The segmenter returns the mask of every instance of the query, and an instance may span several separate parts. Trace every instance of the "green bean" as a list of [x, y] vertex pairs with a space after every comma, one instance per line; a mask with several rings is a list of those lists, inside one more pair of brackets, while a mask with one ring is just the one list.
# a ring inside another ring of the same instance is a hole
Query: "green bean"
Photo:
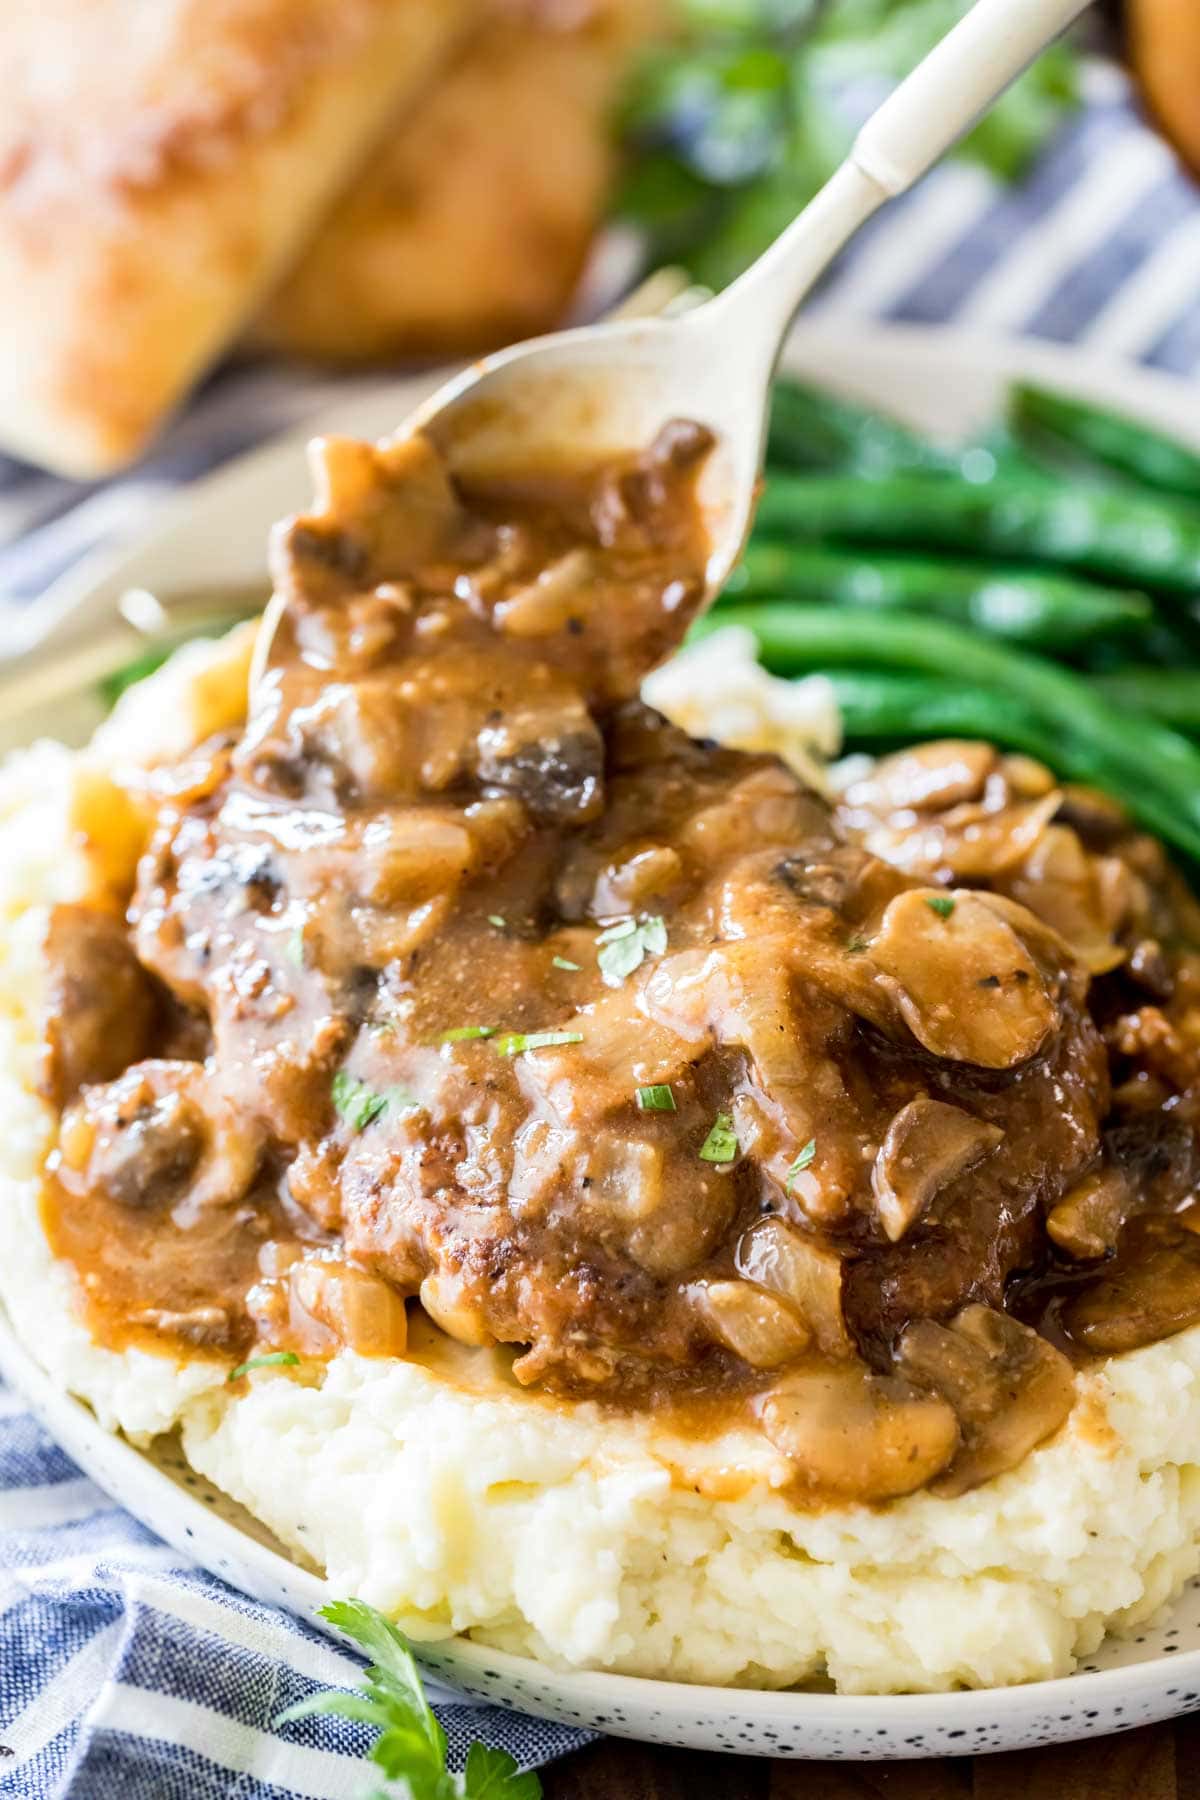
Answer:
[[835, 689], [847, 746], [884, 744], [944, 737], [978, 738], [1031, 755], [1053, 768], [1057, 763], [1059, 744], [1054, 734], [1005, 696], [981, 687], [965, 687], [941, 677], [863, 669], [823, 669]]
[[877, 555], [868, 559], [852, 551], [753, 540], [722, 595], [722, 604], [747, 598], [792, 597], [869, 610], [908, 609], [974, 627], [1011, 643], [1062, 653], [1085, 649], [1110, 638], [1122, 640], [1150, 629], [1155, 617], [1149, 596], [1130, 590], [1107, 589], [1061, 574], [917, 557]]
[[1126, 667], [1093, 677], [1093, 684], [1112, 704], [1126, 710], [1143, 712], [1163, 723], [1190, 735], [1200, 735], [1200, 670], [1154, 667]]
[[[956, 682], [992, 689], [1055, 735], [1055, 765], [1070, 778], [1104, 787], [1151, 829], [1200, 861], [1200, 750], [1183, 737], [1144, 716], [1127, 716], [1089, 687], [1086, 679], [1047, 661], [1011, 650], [977, 634], [909, 613], [861, 614], [824, 607], [781, 604], [742, 607], [736, 617], [754, 633], [765, 665], [783, 674], [848, 665], [904, 668], [945, 676], [949, 670]], [[700, 633], [721, 626], [722, 614], [701, 621]]]
[[768, 443], [768, 461], [790, 469], [839, 470], [877, 477], [899, 471], [971, 473], [977, 479], [987, 479], [1006, 456], [1000, 447], [977, 443], [942, 445], [893, 418], [787, 377], [775, 382]]
[[778, 476], [768, 483], [759, 508], [757, 528], [762, 538], [807, 541], [832, 541], [959, 552], [1038, 563], [1114, 578], [1147, 588], [1186, 596], [1200, 589], [1200, 512], [1180, 502], [1118, 490], [1074, 488], [1064, 483], [1000, 477], [980, 485], [921, 475], [897, 475], [874, 482], [851, 476]]
[[1183, 444], [1124, 415], [1029, 384], [1017, 384], [1009, 394], [1009, 419], [1019, 441], [1035, 452], [1044, 445], [1066, 449], [1164, 492], [1200, 500], [1200, 456]]

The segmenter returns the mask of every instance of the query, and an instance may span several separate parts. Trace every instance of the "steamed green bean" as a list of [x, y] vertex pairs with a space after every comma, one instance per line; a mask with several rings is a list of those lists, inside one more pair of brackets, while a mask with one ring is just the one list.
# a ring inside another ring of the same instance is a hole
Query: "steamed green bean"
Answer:
[[1121, 414], [1030, 384], [1018, 384], [1012, 389], [1009, 402], [1009, 417], [1018, 440], [1036, 452], [1040, 447], [1063, 448], [1150, 487], [1200, 501], [1200, 456], [1177, 440]]
[[839, 542], [959, 552], [1039, 563], [1125, 581], [1141, 587], [1186, 596], [1200, 591], [1200, 511], [1159, 497], [1000, 478], [981, 486], [906, 474], [871, 483], [854, 477], [777, 477], [768, 485], [760, 505], [757, 528], [763, 538], [807, 542]]
[[988, 634], [1027, 647], [1061, 653], [1079, 652], [1100, 640], [1124, 641], [1147, 630], [1155, 619], [1151, 598], [1133, 590], [1104, 588], [1067, 575], [991, 565], [888, 554], [867, 557], [853, 551], [754, 540], [728, 584], [721, 603], [751, 598], [793, 598], [867, 610], [906, 609], [972, 626]]
[[[784, 675], [847, 665], [901, 668], [944, 676], [951, 670], [955, 681], [994, 690], [1054, 734], [1054, 766], [1069, 777], [1106, 788], [1148, 826], [1194, 859], [1200, 860], [1200, 749], [1172, 730], [1144, 717], [1127, 717], [1076, 673], [942, 622], [902, 613], [868, 614], [822, 607], [783, 604], [742, 607], [735, 616], [754, 633], [765, 665]], [[700, 622], [699, 633], [721, 626], [721, 613]]]

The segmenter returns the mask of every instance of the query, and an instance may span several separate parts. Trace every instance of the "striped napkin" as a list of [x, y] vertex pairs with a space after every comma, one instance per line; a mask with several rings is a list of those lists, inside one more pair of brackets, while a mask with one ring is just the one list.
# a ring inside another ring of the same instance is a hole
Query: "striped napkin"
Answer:
[[[333, 1719], [309, 1720], [278, 1733], [271, 1724], [285, 1706], [322, 1685], [353, 1685], [357, 1662], [335, 1650], [303, 1621], [246, 1600], [174, 1555], [82, 1478], [11, 1395], [0, 1394], [0, 1794], [38, 1800], [349, 1800], [363, 1793], [362, 1728]], [[865, 230], [810, 307], [811, 313], [955, 324], [999, 332], [1026, 331], [1188, 375], [1200, 368], [1200, 193], [1138, 116], [1122, 76], [1101, 65], [1088, 75], [1087, 107], [1063, 129], [1020, 189], [1000, 189], [980, 168], [946, 164]], [[86, 488], [0, 462], [0, 594], [28, 601], [86, 552], [141, 531], [169, 489], [347, 395], [353, 385], [274, 366], [232, 369], [215, 377], [149, 460], [118, 482]], [[438, 1709], [457, 1754], [475, 1734], [509, 1749], [525, 1767], [538, 1765], [584, 1741], [585, 1734], [488, 1709], [449, 1705]]]
[[[276, 1731], [273, 1722], [288, 1706], [324, 1688], [355, 1687], [361, 1665], [301, 1620], [248, 1599], [180, 1558], [82, 1477], [11, 1392], [0, 1391], [0, 1794], [32, 1800], [360, 1800], [377, 1785], [363, 1759], [372, 1735], [364, 1726], [334, 1718], [309, 1719]], [[437, 1708], [449, 1741], [451, 1767], [461, 1767], [470, 1742], [482, 1737], [532, 1768], [586, 1742], [589, 1734], [465, 1703]]]

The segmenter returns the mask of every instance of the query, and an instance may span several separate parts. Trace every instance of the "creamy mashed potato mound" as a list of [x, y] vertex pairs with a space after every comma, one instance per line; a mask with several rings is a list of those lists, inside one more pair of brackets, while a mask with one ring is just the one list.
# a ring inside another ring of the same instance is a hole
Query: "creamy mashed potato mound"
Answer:
[[[845, 1692], [933, 1691], [1063, 1675], [1110, 1630], [1129, 1631], [1172, 1599], [1200, 1564], [1200, 1328], [1115, 1359], [1078, 1378], [1078, 1400], [1065, 1426], [1017, 1469], [953, 1500], [920, 1493], [878, 1509], [846, 1504], [803, 1511], [784, 1492], [790, 1468], [760, 1435], [741, 1429], [701, 1442], [673, 1439], [651, 1418], [630, 1418], [520, 1390], [499, 1353], [457, 1353], [442, 1360], [370, 1361], [345, 1351], [326, 1366], [260, 1370], [232, 1391], [224, 1364], [96, 1347], [76, 1311], [73, 1271], [52, 1257], [39, 1223], [40, 1168], [54, 1120], [36, 1093], [42, 941], [49, 906], [108, 886], [128, 891], [144, 824], [137, 793], [141, 771], [236, 717], [250, 644], [246, 633], [184, 653], [127, 695], [86, 752], [43, 743], [10, 759], [0, 781], [0, 1292], [21, 1337], [61, 1385], [90, 1403], [103, 1424], [140, 1442], [177, 1427], [191, 1463], [327, 1572], [331, 1593], [358, 1595], [384, 1609], [417, 1639], [459, 1633], [549, 1662], [687, 1681], [781, 1687], [826, 1674]], [[761, 741], [778, 751], [788, 727], [768, 680], [738, 668], [707, 718], [695, 663], [657, 680], [656, 702], [671, 706], [673, 678], [686, 726], [720, 733], [734, 704], [738, 743]], [[837, 747], [824, 698], [814, 690], [790, 723], [794, 762]]]

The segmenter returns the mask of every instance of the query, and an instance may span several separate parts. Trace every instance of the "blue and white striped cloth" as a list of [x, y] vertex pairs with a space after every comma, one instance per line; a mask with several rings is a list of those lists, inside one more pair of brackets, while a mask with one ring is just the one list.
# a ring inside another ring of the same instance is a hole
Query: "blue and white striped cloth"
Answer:
[[[316, 1685], [353, 1684], [356, 1666], [301, 1621], [248, 1601], [176, 1557], [82, 1478], [11, 1395], [0, 1395], [0, 1794], [32, 1800], [244, 1800], [351, 1800], [362, 1791], [362, 1729], [334, 1720], [312, 1720], [276, 1733], [272, 1720]], [[983, 171], [961, 162], [945, 166], [869, 226], [814, 302], [812, 311], [1035, 333], [1190, 376], [1200, 368], [1200, 194], [1161, 141], [1141, 124], [1121, 76], [1098, 66], [1089, 77], [1088, 105], [1063, 131], [1019, 190], [1000, 190]], [[217, 375], [142, 467], [116, 482], [86, 489], [0, 462], [0, 595], [28, 601], [86, 552], [143, 529], [168, 489], [346, 395], [346, 385], [277, 367], [239, 368]], [[442, 1709], [452, 1745], [482, 1734], [533, 1766], [582, 1741], [582, 1735], [487, 1709]]]
[[[11, 1392], [0, 1391], [0, 1794], [24, 1800], [360, 1800], [375, 1788], [363, 1759], [373, 1735], [363, 1726], [334, 1718], [309, 1719], [277, 1731], [273, 1723], [287, 1707], [323, 1688], [355, 1686], [362, 1666], [303, 1621], [248, 1599], [180, 1558], [82, 1477]], [[455, 1767], [476, 1737], [507, 1749], [526, 1766], [537, 1766], [587, 1741], [586, 1732], [517, 1717], [495, 1708], [464, 1704], [438, 1707]]]

